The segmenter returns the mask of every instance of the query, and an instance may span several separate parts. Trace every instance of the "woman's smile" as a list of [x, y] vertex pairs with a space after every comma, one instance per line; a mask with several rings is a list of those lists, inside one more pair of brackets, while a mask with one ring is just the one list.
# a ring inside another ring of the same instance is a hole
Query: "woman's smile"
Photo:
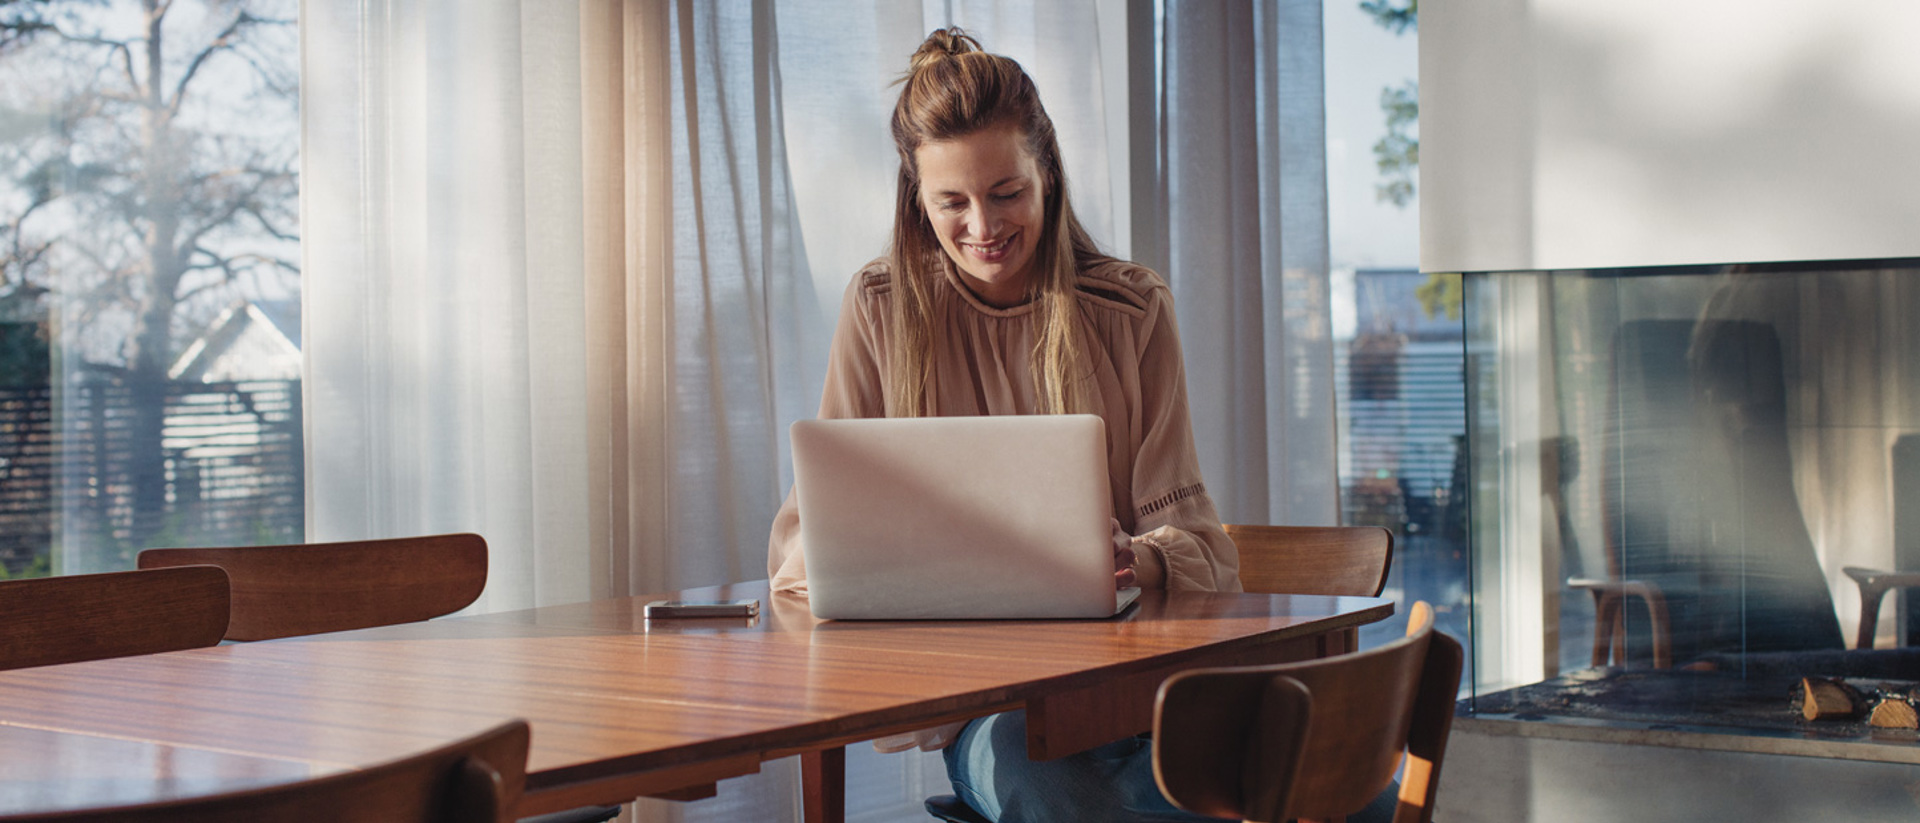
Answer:
[[1012, 238], [1010, 237], [996, 242], [986, 243], [968, 243], [964, 244], [971, 254], [984, 262], [998, 262], [1004, 259], [1010, 247]]

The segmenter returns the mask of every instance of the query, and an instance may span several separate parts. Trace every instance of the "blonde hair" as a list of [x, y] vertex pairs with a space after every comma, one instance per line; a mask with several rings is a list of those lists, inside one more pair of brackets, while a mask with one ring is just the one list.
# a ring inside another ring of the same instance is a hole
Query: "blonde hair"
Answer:
[[893, 234], [889, 256], [892, 272], [894, 342], [886, 398], [886, 414], [899, 417], [925, 416], [933, 361], [933, 286], [949, 263], [920, 200], [916, 150], [926, 142], [952, 140], [992, 128], [1010, 126], [1020, 131], [1044, 178], [1044, 216], [1026, 288], [1040, 318], [1040, 331], [1031, 355], [1036, 394], [1045, 413], [1077, 412], [1087, 408], [1080, 366], [1084, 346], [1077, 321], [1076, 278], [1081, 268], [1107, 260], [1072, 213], [1056, 135], [1030, 78], [1013, 59], [984, 52], [975, 39], [956, 27], [934, 30], [913, 55], [890, 125], [900, 157]]

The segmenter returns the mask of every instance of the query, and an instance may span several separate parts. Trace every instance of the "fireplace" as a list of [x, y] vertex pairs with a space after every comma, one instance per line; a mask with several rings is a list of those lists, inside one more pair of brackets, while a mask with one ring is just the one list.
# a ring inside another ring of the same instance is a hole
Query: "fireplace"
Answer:
[[[1465, 274], [1474, 674], [1447, 767], [1474, 802], [1442, 803], [1448, 819], [1504, 819], [1541, 813], [1539, 790], [1612, 795], [1599, 808], [1612, 818], [1633, 807], [1636, 791], [1661, 808], [1693, 808], [1691, 819], [1727, 819], [1745, 803], [1768, 818], [1796, 805], [1775, 795], [1786, 786], [1829, 802], [1835, 786], [1866, 785], [1849, 796], [1850, 819], [1911, 819], [1920, 795], [1920, 730], [1872, 727], [1860, 716], [1812, 722], [1799, 715], [1796, 692], [1806, 678], [1871, 678], [1893, 696], [1919, 677], [1920, 599], [1897, 590], [1863, 630], [1861, 592], [1847, 568], [1920, 571], [1920, 322], [1920, 258], [1475, 273]], [[1566, 771], [1516, 785], [1489, 768], [1548, 768], [1560, 761]]]

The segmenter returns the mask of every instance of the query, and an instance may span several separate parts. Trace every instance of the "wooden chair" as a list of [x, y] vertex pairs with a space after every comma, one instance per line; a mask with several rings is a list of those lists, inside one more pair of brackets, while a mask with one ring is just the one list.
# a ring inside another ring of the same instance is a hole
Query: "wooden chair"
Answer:
[[203, 548], [166, 548], [142, 550], [137, 561], [141, 570], [191, 565], [213, 565], [224, 569], [232, 582], [232, 616], [225, 635], [227, 640], [252, 641], [324, 633], [419, 621], [458, 611], [476, 600], [486, 583], [487, 549], [484, 539], [472, 533], [316, 544]]
[[1856, 649], [1872, 649], [1881, 605], [1887, 593], [1898, 589], [1920, 587], [1920, 572], [1882, 570], [1848, 566], [1842, 571], [1860, 587], [1861, 609], [1856, 636]]
[[218, 644], [227, 627], [230, 601], [227, 575], [220, 569], [205, 565], [161, 570], [120, 572], [0, 581], [0, 670], [181, 650]]
[[1381, 527], [1304, 527], [1226, 524], [1223, 528], [1239, 549], [1241, 582], [1246, 592], [1354, 596], [1377, 596], [1384, 589], [1393, 556], [1393, 534]]
[[90, 821], [94, 823], [304, 823], [311, 821], [402, 823], [503, 823], [508, 820], [523, 788], [530, 730], [524, 721], [515, 720], [461, 741], [378, 766], [303, 781], [196, 798], [77, 812], [0, 816], [5, 823], [53, 823], [57, 821]]
[[[1378, 596], [1384, 589], [1393, 557], [1393, 532], [1377, 526], [1307, 527], [1227, 524], [1222, 527], [1238, 548], [1241, 565], [1240, 573], [1243, 590], [1256, 593], [1343, 596]], [[1356, 628], [1323, 636], [1321, 657], [1357, 650], [1360, 636]]]
[[[1684, 664], [1710, 654], [1839, 650], [1844, 642], [1833, 601], [1802, 513], [1793, 479], [1780, 341], [1771, 325], [1742, 320], [1635, 320], [1622, 323], [1615, 333], [1603, 430], [1599, 510], [1605, 544], [1606, 577], [1573, 578], [1567, 586], [1592, 594], [1596, 612], [1592, 664], [1626, 667], [1635, 649], [1647, 648], [1656, 669]], [[1636, 599], [1646, 603], [1646, 621], [1629, 605]]]
[[1394, 819], [1398, 823], [1426, 823], [1431, 817], [1463, 662], [1462, 646], [1433, 628], [1432, 610], [1423, 601], [1412, 608], [1407, 637], [1367, 651], [1311, 661], [1279, 665], [1196, 670], [1175, 675], [1161, 686], [1156, 707], [1153, 744], [1156, 780], [1174, 805], [1203, 814], [1254, 821], [1339, 820], [1366, 807], [1391, 781], [1404, 756], [1406, 763]]
[[[477, 534], [464, 533], [418, 537], [311, 544], [209, 548], [166, 548], [141, 551], [137, 561], [142, 569], [206, 563], [224, 568], [232, 579], [232, 617], [225, 636], [230, 641], [256, 641], [422, 621], [460, 610], [478, 598], [487, 580], [488, 554], [485, 540]], [[527, 819], [529, 823], [598, 823], [618, 815], [618, 807], [595, 805]]]
[[[1345, 596], [1377, 596], [1384, 588], [1392, 558], [1393, 538], [1391, 531], [1377, 527], [1304, 527], [1226, 524], [1222, 527], [1239, 549], [1241, 581], [1245, 592]], [[935, 818], [953, 823], [983, 823], [984, 818], [953, 794], [929, 796], [924, 807]], [[1322, 651], [1331, 654], [1354, 650], [1359, 639], [1355, 630], [1328, 636], [1330, 646]]]

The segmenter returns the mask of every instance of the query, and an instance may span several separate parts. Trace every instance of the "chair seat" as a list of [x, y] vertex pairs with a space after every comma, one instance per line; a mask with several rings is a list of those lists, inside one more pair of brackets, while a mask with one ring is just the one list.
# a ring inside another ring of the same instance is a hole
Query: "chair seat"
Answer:
[[987, 819], [953, 794], [928, 797], [924, 803], [926, 811], [933, 816], [949, 823], [991, 823]]

